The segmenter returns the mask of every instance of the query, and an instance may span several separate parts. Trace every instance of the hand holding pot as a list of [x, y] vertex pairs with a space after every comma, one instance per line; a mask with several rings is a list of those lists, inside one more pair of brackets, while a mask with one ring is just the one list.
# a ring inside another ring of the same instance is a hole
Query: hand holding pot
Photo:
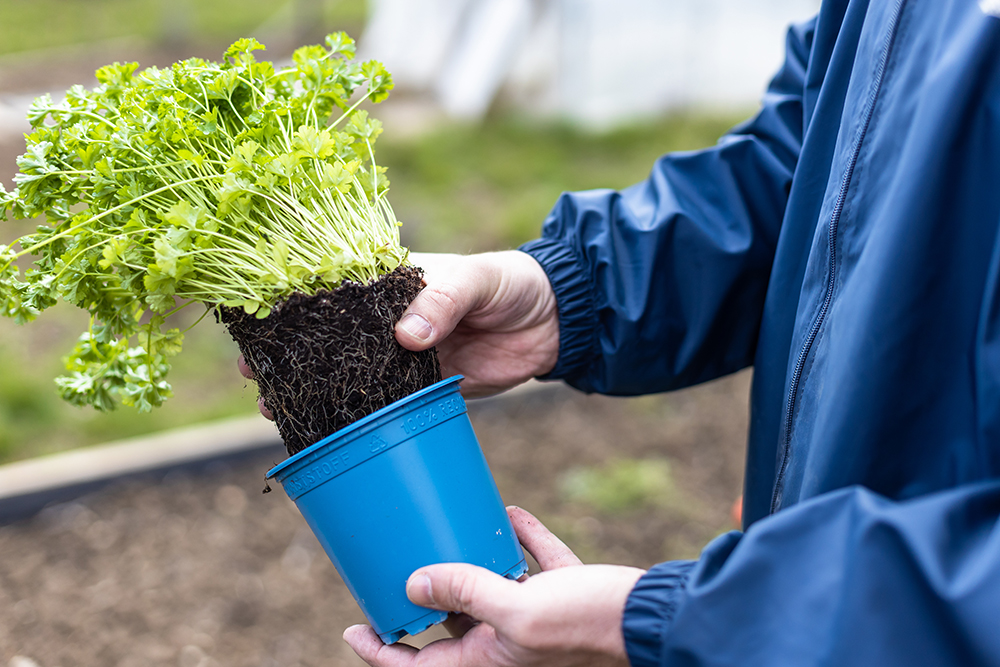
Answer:
[[466, 614], [480, 622], [463, 617], [471, 628], [460, 638], [437, 641], [420, 650], [401, 644], [385, 646], [370, 627], [359, 625], [348, 628], [343, 636], [359, 656], [374, 667], [445, 666], [516, 666], [543, 665], [551, 667], [628, 665], [621, 628], [622, 615], [626, 598], [643, 571], [635, 568], [606, 565], [583, 565], [575, 555], [528, 512], [514, 507], [507, 509], [520, 541], [544, 571], [518, 583], [474, 566], [462, 564], [441, 564], [421, 568], [408, 579], [407, 594], [414, 604]]
[[396, 338], [403, 347], [417, 352], [437, 345], [444, 376], [464, 374], [463, 394], [468, 397], [483, 396], [503, 391], [554, 368], [559, 353], [559, 327], [555, 296], [544, 270], [531, 256], [518, 250], [464, 256], [458, 255], [411, 253], [411, 262], [425, 270], [425, 288], [410, 305], [396, 326]]

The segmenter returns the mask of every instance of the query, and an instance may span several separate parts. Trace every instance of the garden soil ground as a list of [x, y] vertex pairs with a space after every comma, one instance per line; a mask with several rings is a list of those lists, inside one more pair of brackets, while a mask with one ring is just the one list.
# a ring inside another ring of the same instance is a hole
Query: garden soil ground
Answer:
[[[281, 490], [262, 496], [262, 474], [273, 461], [257, 459], [230, 466], [214, 465], [201, 471], [119, 484], [72, 503], [48, 508], [33, 519], [0, 528], [0, 664], [48, 667], [254, 666], [361, 665], [340, 638], [344, 627], [363, 620], [359, 610], [294, 507]], [[505, 501], [532, 510], [588, 562], [615, 562], [645, 567], [668, 558], [693, 557], [708, 540], [731, 527], [730, 509], [741, 489], [749, 378], [747, 372], [683, 392], [629, 400], [587, 396], [557, 385], [504, 398], [470, 403], [472, 419]], [[610, 460], [647, 461], [667, 490], [619, 491], [630, 501], [617, 509], [604, 496], [568, 495], [564, 489], [573, 470], [588, 469], [595, 480]], [[443, 636], [438, 628], [412, 640], [418, 644]]]

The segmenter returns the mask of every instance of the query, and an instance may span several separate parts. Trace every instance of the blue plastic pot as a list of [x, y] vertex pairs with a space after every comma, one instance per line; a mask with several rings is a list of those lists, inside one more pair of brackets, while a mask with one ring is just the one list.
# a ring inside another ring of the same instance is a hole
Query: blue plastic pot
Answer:
[[513, 579], [522, 575], [528, 567], [468, 417], [465, 403], [458, 391], [459, 375], [445, 380], [390, 405], [320, 441], [271, 469], [266, 476], [278, 480], [305, 518], [382, 641], [388, 644], [444, 621], [448, 613], [415, 606], [405, 594], [406, 579], [419, 567], [444, 561], [476, 564]]

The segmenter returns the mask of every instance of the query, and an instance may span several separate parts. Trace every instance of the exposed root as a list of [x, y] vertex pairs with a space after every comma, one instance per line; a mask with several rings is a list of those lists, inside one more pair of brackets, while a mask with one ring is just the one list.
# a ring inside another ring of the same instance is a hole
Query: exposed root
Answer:
[[265, 406], [272, 412], [280, 434], [290, 455], [383, 407], [441, 379], [436, 350], [415, 353], [405, 350], [395, 341], [393, 326], [421, 288], [421, 271], [413, 267], [402, 267], [368, 285], [346, 282], [337, 289], [312, 296], [296, 294], [274, 307], [269, 317], [259, 320], [239, 309], [220, 308], [221, 317], [252, 370]]

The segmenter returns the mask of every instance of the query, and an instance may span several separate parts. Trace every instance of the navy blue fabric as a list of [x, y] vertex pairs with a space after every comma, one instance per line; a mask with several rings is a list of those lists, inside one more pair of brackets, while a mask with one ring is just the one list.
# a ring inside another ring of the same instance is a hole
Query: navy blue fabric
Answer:
[[633, 667], [643, 667], [659, 665], [667, 630], [671, 628], [673, 618], [680, 601], [686, 592], [686, 585], [691, 569], [697, 564], [692, 561], [672, 561], [651, 567], [633, 589], [627, 601], [625, 615], [630, 619], [642, 619], [641, 622], [631, 622], [623, 625], [624, 637], [629, 649], [629, 657]]
[[1000, 81], [1000, 24], [993, 1], [959, 0], [946, 2], [837, 0], [824, 3], [818, 18], [789, 30], [786, 63], [768, 88], [760, 113], [707, 150], [664, 156], [646, 181], [622, 192], [596, 191], [564, 194], [544, 224], [543, 240], [524, 248], [546, 267], [558, 298], [565, 356], [552, 374], [583, 390], [620, 395], [657, 393], [755, 366], [744, 502], [745, 533], [720, 537], [695, 564], [669, 564], [649, 571], [630, 598], [623, 626], [634, 665], [1000, 665]]
[[583, 362], [598, 354], [592, 284], [580, 270], [573, 250], [566, 245], [543, 238], [524, 244], [521, 249], [531, 254], [540, 262], [552, 284], [559, 285], [559, 294], [557, 305], [560, 323], [560, 349], [556, 367], [546, 376], [540, 379], [557, 379], [568, 369], [573, 369]]

